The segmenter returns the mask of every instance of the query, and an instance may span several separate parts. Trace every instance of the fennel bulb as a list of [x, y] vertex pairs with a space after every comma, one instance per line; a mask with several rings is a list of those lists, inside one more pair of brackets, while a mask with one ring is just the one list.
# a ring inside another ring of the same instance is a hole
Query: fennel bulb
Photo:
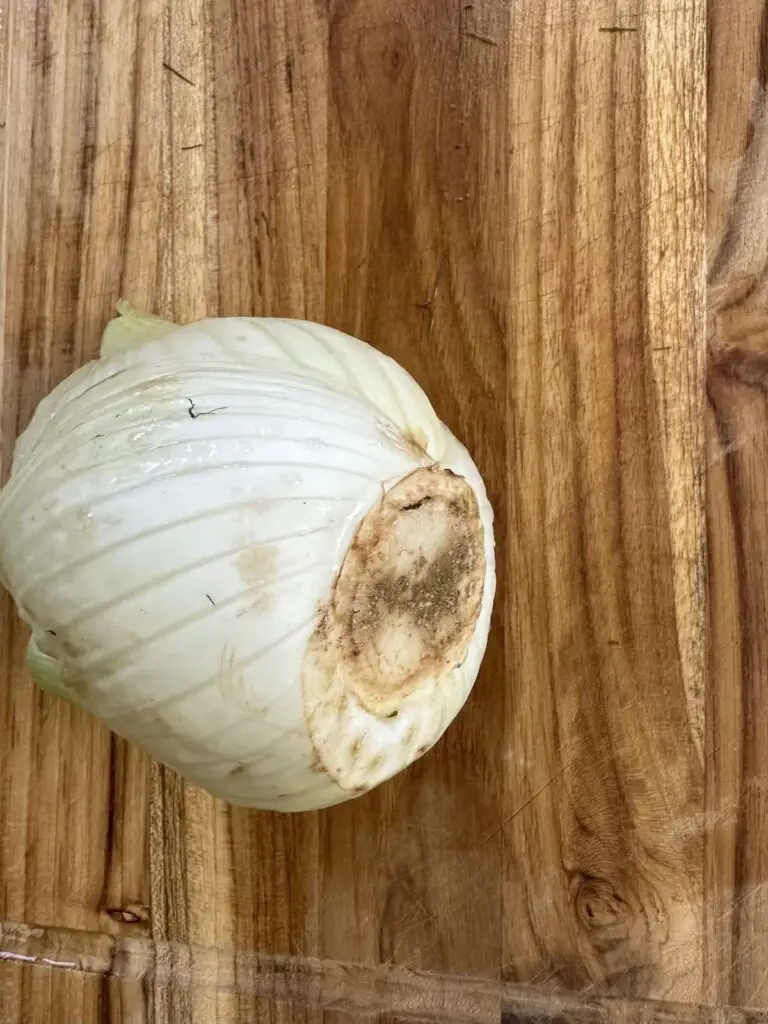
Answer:
[[495, 585], [492, 514], [480, 476], [466, 450], [439, 421], [423, 392], [402, 368], [364, 343], [320, 325], [288, 320], [220, 318], [181, 327], [123, 306], [104, 334], [101, 358], [74, 373], [43, 400], [17, 444], [11, 476], [0, 496], [0, 576], [32, 631], [28, 663], [37, 683], [83, 707], [194, 783], [231, 802], [284, 811], [313, 809], [343, 801], [392, 777], [435, 743], [464, 704], [476, 677], [486, 644]]

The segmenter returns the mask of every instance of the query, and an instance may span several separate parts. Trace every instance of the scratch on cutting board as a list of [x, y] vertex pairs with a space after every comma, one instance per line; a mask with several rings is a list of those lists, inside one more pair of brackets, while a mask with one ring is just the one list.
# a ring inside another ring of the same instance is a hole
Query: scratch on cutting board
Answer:
[[494, 46], [494, 47], [499, 46], [497, 42], [491, 38], [471, 30], [466, 30], [464, 34], [468, 37], [474, 39], [487, 45]]
[[167, 62], [163, 61], [162, 64], [163, 68], [176, 77], [185, 83], [196, 88], [196, 84], [182, 73]]

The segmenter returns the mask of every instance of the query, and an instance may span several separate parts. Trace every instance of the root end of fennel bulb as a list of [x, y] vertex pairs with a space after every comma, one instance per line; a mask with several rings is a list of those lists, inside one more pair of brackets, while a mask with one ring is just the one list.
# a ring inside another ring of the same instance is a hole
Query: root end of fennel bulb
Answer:
[[484, 656], [495, 589], [493, 517], [482, 480], [467, 451], [438, 419], [424, 393], [403, 367], [364, 343], [317, 323], [263, 318], [213, 318], [180, 327], [121, 302], [103, 337], [101, 358], [77, 371], [44, 399], [17, 444], [10, 479], [0, 494], [0, 576], [32, 631], [28, 655], [29, 672], [42, 688], [74, 702], [195, 784], [232, 803], [282, 811], [312, 810], [351, 799], [400, 772], [435, 744], [466, 701]]

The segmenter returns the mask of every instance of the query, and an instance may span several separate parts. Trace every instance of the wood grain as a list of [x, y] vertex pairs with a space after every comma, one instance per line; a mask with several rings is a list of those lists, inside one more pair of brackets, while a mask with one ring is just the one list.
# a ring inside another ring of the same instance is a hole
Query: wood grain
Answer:
[[[0, 14], [0, 368], [0, 452], [7, 473], [14, 439], [47, 389], [94, 353], [102, 327], [120, 296], [183, 321], [207, 314], [275, 314], [319, 319], [368, 339], [412, 370], [479, 463], [496, 510], [500, 587], [488, 657], [470, 702], [442, 743], [402, 777], [353, 803], [322, 814], [283, 817], [227, 808], [155, 765], [82, 714], [34, 690], [22, 664], [26, 637], [6, 599], [0, 620], [0, 951], [36, 963], [0, 962], [0, 1019], [195, 1022], [473, 1019], [533, 1020], [548, 1012], [566, 1020], [639, 1020], [648, 997], [664, 1019], [694, 1019], [696, 1003], [768, 1007], [765, 803], [765, 430], [768, 122], [764, 113], [765, 4], [666, 0], [154, 0], [10, 1]], [[43, 965], [53, 953], [72, 955], [80, 973]]]
[[57, 951], [56, 967], [14, 963], [3, 979], [7, 992], [37, 978], [36, 984], [47, 985], [52, 996], [69, 984], [73, 993], [84, 990], [99, 1000], [100, 1020], [127, 1020], [132, 1024], [144, 1021], [135, 998], [149, 981], [156, 987], [185, 989], [194, 1001], [194, 1019], [212, 1020], [205, 995], [215, 993], [217, 999], [246, 986], [252, 997], [250, 1006], [241, 1014], [230, 1005], [225, 1020], [244, 1024], [260, 1014], [270, 1021], [321, 1020], [325, 1024], [378, 1020], [391, 1024], [419, 1021], [447, 1024], [514, 1024], [562, 1021], [581, 1024], [644, 1024], [648, 1021], [708, 1024], [746, 1024], [767, 1020], [765, 1013], [726, 1007], [704, 1007], [679, 1003], [638, 1001], [594, 994], [587, 999], [577, 994], [444, 975], [398, 967], [383, 972], [377, 967], [323, 960], [274, 956], [266, 954], [240, 954], [241, 968], [248, 967], [247, 976], [223, 965], [215, 948], [187, 947], [145, 939], [119, 938], [64, 929], [35, 929], [4, 926], [4, 949], [33, 959], [40, 950]]
[[[4, 11], [2, 46], [2, 144], [3, 190], [0, 280], [3, 284], [2, 457], [7, 470], [14, 437], [43, 393], [95, 349], [97, 325], [110, 301], [92, 279], [92, 268], [114, 258], [106, 246], [92, 245], [89, 228], [99, 190], [94, 181], [95, 152], [94, 129], [98, 45], [90, 3], [68, 8], [11, 4]], [[146, 760], [73, 709], [49, 700], [29, 686], [23, 669], [25, 636], [7, 601], [1, 612], [3, 689], [0, 704], [2, 763], [0, 796], [0, 899], [4, 919], [58, 924], [87, 929], [148, 930], [147, 858], [143, 840], [148, 803]], [[133, 924], [121, 922], [119, 912], [124, 905], [140, 909]], [[101, 309], [94, 313], [94, 298], [102, 295]]]
[[517, 188], [516, 277], [509, 398], [510, 602], [507, 621], [509, 738], [505, 785], [505, 833], [510, 847], [505, 895], [506, 969], [515, 978], [583, 987], [606, 986], [626, 994], [695, 999], [701, 989], [701, 844], [696, 822], [702, 799], [704, 621], [702, 412], [703, 408], [703, 21], [696, 5], [652, 4], [612, 11], [595, 4], [588, 17], [551, 19], [550, 6], [533, 4], [513, 53], [513, 106], [519, 141], [512, 163]]
[[4, 967], [0, 977], [0, 1019], [8, 1022], [26, 1020], [30, 1012], [42, 1014], [36, 1018], [48, 1024], [147, 1024], [140, 982], [122, 982], [93, 974], [62, 971], [49, 967], [15, 964]]
[[[766, 594], [765, 461], [768, 421], [766, 417], [766, 342], [768, 323], [768, 291], [765, 272], [768, 261], [768, 141], [765, 98], [766, 5], [748, 3], [733, 24], [723, 3], [712, 8], [709, 169], [710, 199], [710, 256], [709, 493], [712, 663], [711, 667], [711, 757], [708, 784], [708, 888], [714, 893], [708, 930], [710, 999], [764, 1007], [768, 1001], [768, 921], [765, 805], [768, 674], [765, 654]], [[719, 64], [729, 67], [729, 75], [717, 74]]]

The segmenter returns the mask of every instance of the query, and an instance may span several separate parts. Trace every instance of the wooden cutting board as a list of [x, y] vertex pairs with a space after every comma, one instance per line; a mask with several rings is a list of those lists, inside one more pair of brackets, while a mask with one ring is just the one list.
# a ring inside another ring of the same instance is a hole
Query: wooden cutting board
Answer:
[[477, 459], [496, 509], [500, 591], [486, 663], [469, 704], [434, 752], [381, 790], [327, 813], [286, 817], [234, 810], [183, 784], [82, 713], [34, 689], [22, 665], [26, 635], [6, 599], [0, 619], [0, 1020], [59, 1024], [500, 1020], [574, 1019], [633, 1019], [649, 1012], [638, 1000], [664, 1000], [664, 1014], [698, 1020], [694, 1005], [768, 1007], [768, 447], [766, 294], [768, 145], [762, 1], [709, 0], [695, 0], [39, 0], [10, 0], [0, 10], [0, 276], [3, 294], [0, 431], [6, 472], [14, 440], [43, 394], [94, 352], [119, 296], [182, 321], [215, 314], [282, 315], [321, 320], [369, 340], [409, 368]]

